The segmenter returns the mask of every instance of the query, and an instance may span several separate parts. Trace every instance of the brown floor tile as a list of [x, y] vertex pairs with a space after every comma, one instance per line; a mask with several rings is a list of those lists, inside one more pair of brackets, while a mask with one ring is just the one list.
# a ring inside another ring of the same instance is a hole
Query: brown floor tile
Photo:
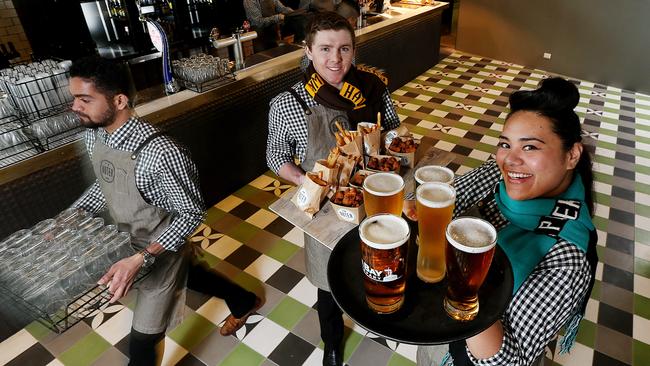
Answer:
[[53, 355], [57, 356], [68, 349], [91, 331], [91, 328], [83, 321], [78, 323], [74, 326], [63, 333], [56, 335], [51, 338], [46, 339], [41, 342]]
[[117, 349], [113, 347], [111, 347], [100, 356], [92, 365], [95, 366], [114, 366], [127, 365], [129, 361], [129, 358]]
[[230, 352], [239, 342], [235, 337], [222, 337], [216, 329], [215, 331], [211, 333], [193, 349], [191, 351], [192, 355], [207, 365], [211, 366], [214, 365], [218, 365]]
[[253, 236], [247, 243], [243, 243], [249, 246], [261, 253], [268, 253], [275, 244], [275, 243], [281, 238], [265, 230], [261, 230]]
[[603, 254], [599, 259], [599, 261], [617, 268], [624, 270], [628, 272], [634, 272], [634, 257], [609, 248], [603, 248], [602, 252]]
[[626, 336], [618, 332], [600, 325], [598, 325], [596, 337], [595, 348], [600, 352], [619, 361], [629, 364], [632, 364], [632, 345], [633, 341], [631, 337]]
[[614, 307], [629, 313], [633, 313], [634, 294], [629, 291], [616, 286], [605, 282], [601, 282], [600, 301]]

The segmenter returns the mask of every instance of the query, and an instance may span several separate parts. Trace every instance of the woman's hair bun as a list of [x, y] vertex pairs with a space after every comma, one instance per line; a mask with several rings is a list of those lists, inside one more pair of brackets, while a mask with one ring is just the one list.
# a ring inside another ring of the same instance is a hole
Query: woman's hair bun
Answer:
[[566, 109], [573, 110], [579, 102], [579, 92], [576, 86], [571, 82], [559, 77], [554, 77], [552, 78], [544, 79], [540, 84], [538, 91], [547, 95], [550, 101], [555, 105], [555, 109], [559, 110]]
[[544, 111], [549, 114], [554, 114], [572, 111], [577, 105], [579, 101], [579, 93], [577, 87], [572, 83], [562, 78], [555, 77], [542, 80], [538, 89], [527, 91], [518, 91], [512, 94], [509, 99], [511, 112], [515, 112], [519, 110]]

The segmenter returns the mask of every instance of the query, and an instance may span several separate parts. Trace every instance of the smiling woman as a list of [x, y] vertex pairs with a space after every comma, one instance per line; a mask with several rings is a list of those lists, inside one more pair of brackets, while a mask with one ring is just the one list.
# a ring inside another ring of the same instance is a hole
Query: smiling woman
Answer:
[[[464, 215], [481, 216], [498, 228], [497, 243], [508, 257], [513, 269], [514, 291], [503, 317], [484, 331], [464, 341], [452, 343], [449, 348], [454, 365], [538, 365], [546, 346], [565, 325], [567, 330], [560, 344], [561, 351], [566, 351], [571, 347], [593, 285], [597, 258], [595, 249], [597, 237], [591, 218], [593, 211], [592, 189], [593, 179], [589, 154], [582, 146], [579, 118], [574, 111], [579, 99], [577, 88], [571, 82], [558, 78], [543, 80], [538, 90], [514, 92], [510, 98], [511, 109], [500, 137], [495, 161], [488, 161], [478, 168], [456, 179], [454, 183], [457, 192], [455, 216]], [[430, 347], [421, 347], [418, 351], [418, 365], [428, 365], [437, 361], [431, 358], [437, 349]]]

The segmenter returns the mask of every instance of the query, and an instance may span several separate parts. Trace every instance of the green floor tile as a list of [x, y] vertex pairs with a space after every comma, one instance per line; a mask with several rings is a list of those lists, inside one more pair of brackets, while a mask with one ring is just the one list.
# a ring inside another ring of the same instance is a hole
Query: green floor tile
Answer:
[[300, 250], [300, 247], [284, 239], [279, 239], [273, 246], [269, 251], [265, 254], [273, 258], [282, 263], [286, 263], [296, 252]]
[[207, 336], [215, 330], [216, 326], [211, 322], [200, 315], [195, 313], [193, 313], [186, 317], [181, 324], [168, 333], [168, 336], [181, 346], [188, 350], [191, 350]]
[[633, 366], [647, 366], [650, 360], [650, 345], [649, 345], [637, 340], [634, 340], [633, 347]]
[[294, 299], [289, 296], [285, 296], [281, 302], [267, 315], [267, 318], [282, 326], [288, 330], [292, 330], [297, 323], [308, 313], [309, 307]]
[[638, 228], [635, 228], [635, 241], [645, 244], [650, 245], [650, 231]]
[[594, 198], [596, 203], [601, 205], [605, 205], [606, 206], [611, 207], [611, 196], [599, 192], [595, 192]]
[[82, 338], [70, 348], [58, 356], [58, 358], [65, 366], [84, 366], [92, 364], [95, 360], [101, 356], [101, 354], [111, 347], [111, 344], [98, 334], [92, 331], [89, 334]]
[[359, 345], [363, 339], [363, 336], [358, 333], [353, 331], [347, 327], [345, 328], [344, 349], [344, 354], [343, 356], [344, 360], [348, 360], [352, 355]]
[[641, 173], [643, 174], [650, 175], [650, 166], [635, 165], [635, 172]]
[[576, 341], [582, 344], [591, 348], [594, 348], [595, 343], [596, 331], [597, 327], [596, 324], [584, 318], [580, 323], [580, 325], [576, 337]]
[[232, 280], [249, 291], [254, 292], [260, 294], [264, 293], [264, 289], [261, 281], [253, 276], [247, 273], [242, 271], [233, 278]]
[[[204, 250], [200, 250], [202, 251], [197, 252], [197, 257], [195, 258], [199, 261], [202, 261], [207, 263], [210, 269], [211, 268], [216, 268], [216, 266], [222, 261], [219, 258]], [[217, 245], [219, 244], [214, 244]]]
[[49, 329], [39, 322], [38, 321], [34, 321], [26, 326], [25, 329], [26, 330], [37, 340], [42, 340], [48, 335], [51, 333], [50, 329]]
[[255, 351], [251, 348], [242, 343], [241, 343], [236, 346], [228, 356], [218, 365], [223, 366], [244, 366], [242, 365], [252, 366], [261, 365], [265, 358], [265, 357]]
[[595, 280], [594, 283], [590, 298], [591, 298], [595, 300], [600, 300], [600, 296], [601, 282], [597, 280]]
[[401, 355], [397, 353], [394, 353], [391, 357], [387, 365], [388, 366], [414, 366], [417, 364], [416, 363]]
[[228, 231], [226, 234], [231, 237], [243, 243], [245, 243], [255, 236], [260, 229], [257, 227], [245, 221], [240, 223]]
[[205, 224], [209, 226], [220, 219], [225, 215], [225, 212], [215, 207], [210, 207], [207, 211], [206, 213], [206, 217], [204, 221]]
[[650, 206], [645, 205], [638, 203], [636, 203], [635, 206], [635, 214], [645, 217], [650, 217]]
[[597, 229], [605, 232], [607, 231], [607, 227], [609, 220], [598, 216], [594, 216], [592, 219], [594, 225]]
[[634, 270], [635, 274], [648, 278], [650, 278], [650, 262], [638, 257], [635, 260]]
[[602, 183], [611, 185], [613, 180], [613, 176], [609, 175], [595, 171], [593, 173], [594, 177], [594, 181], [596, 181]]
[[248, 185], [246, 185], [234, 193], [233, 195], [245, 200], [250, 196], [260, 191], [256, 188], [252, 186]]
[[644, 318], [650, 320], [650, 299], [638, 294], [634, 294], [634, 314], [635, 314]]

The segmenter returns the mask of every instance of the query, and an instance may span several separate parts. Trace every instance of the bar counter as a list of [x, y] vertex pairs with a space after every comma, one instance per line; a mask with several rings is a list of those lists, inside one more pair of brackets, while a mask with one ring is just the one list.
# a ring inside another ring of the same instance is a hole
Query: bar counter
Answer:
[[[189, 148], [199, 169], [202, 192], [207, 205], [211, 205], [267, 170], [265, 158], [268, 104], [272, 97], [287, 89], [302, 77], [298, 65], [304, 51], [297, 50], [237, 72], [237, 81], [200, 94], [187, 90], [146, 103], [136, 107], [137, 114], [158, 126]], [[54, 215], [70, 205], [94, 179], [82, 140], [78, 140], [0, 170], [0, 221], [0, 238]], [[357, 37], [356, 61], [386, 70], [389, 76], [389, 88], [392, 92], [437, 63], [439, 53], [441, 13], [448, 3], [437, 3], [416, 8], [394, 7], [387, 11], [387, 18], [356, 31]]]

